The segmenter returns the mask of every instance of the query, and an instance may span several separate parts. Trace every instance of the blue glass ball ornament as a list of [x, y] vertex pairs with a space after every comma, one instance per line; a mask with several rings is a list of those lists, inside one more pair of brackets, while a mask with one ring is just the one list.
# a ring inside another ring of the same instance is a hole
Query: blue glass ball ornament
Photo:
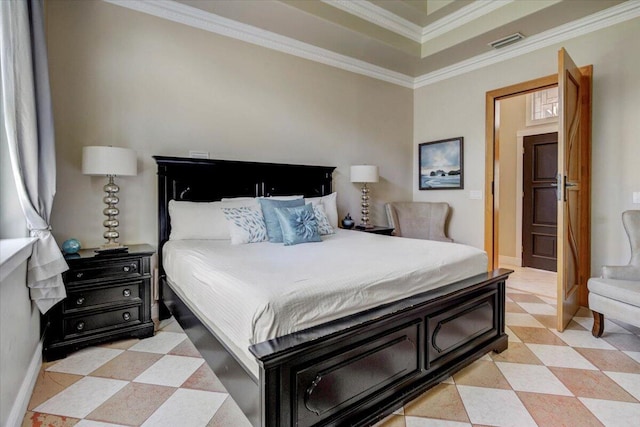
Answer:
[[81, 248], [80, 242], [76, 239], [74, 237], [63, 242], [62, 247], [63, 252], [66, 254], [74, 254], [78, 252]]

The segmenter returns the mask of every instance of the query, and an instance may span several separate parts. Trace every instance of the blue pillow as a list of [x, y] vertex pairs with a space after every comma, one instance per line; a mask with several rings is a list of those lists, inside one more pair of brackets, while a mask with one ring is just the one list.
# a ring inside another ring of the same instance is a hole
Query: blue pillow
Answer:
[[275, 208], [275, 213], [279, 220], [282, 231], [283, 241], [285, 246], [309, 242], [320, 242], [321, 240], [318, 230], [318, 225], [313, 208], [310, 204], [298, 207], [280, 208]]
[[259, 198], [258, 200], [261, 206], [267, 231], [268, 240], [273, 243], [282, 243], [283, 241], [282, 232], [278, 218], [275, 213], [275, 208], [284, 208], [302, 206], [304, 205], [304, 201], [302, 198], [293, 200], [276, 200], [265, 198]]

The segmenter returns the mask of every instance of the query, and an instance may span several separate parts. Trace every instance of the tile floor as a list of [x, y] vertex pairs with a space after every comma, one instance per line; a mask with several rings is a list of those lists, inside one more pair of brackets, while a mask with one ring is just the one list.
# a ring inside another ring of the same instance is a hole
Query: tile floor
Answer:
[[[507, 332], [509, 336], [509, 349], [500, 354], [490, 353], [419, 397], [379, 423], [377, 427], [468, 426], [640, 426], [640, 329], [606, 320], [605, 335], [599, 340], [590, 335], [592, 319], [588, 309], [581, 309], [563, 334], [555, 330], [555, 301], [549, 297], [519, 290], [518, 275], [514, 275], [513, 286], [509, 283], [507, 295]], [[248, 422], [176, 322], [170, 319], [163, 322], [156, 336], [143, 340], [126, 340], [82, 350], [62, 360], [44, 363], [23, 422], [23, 426], [65, 426], [92, 427], [123, 426], [249, 426]]]
[[510, 265], [505, 265], [500, 268], [506, 268], [514, 271], [509, 278], [509, 287], [517, 290], [529, 292], [548, 298], [553, 298], [553, 305], [557, 296], [557, 274], [554, 272]]

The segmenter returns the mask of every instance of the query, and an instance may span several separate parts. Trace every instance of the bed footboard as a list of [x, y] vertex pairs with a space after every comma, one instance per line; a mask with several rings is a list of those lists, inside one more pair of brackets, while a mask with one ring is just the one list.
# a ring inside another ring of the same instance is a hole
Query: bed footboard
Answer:
[[260, 362], [261, 426], [368, 425], [375, 422], [489, 351], [501, 352], [507, 348], [507, 337], [504, 331], [505, 283], [510, 270], [500, 270], [484, 274], [379, 308], [284, 337], [257, 344], [250, 349]]
[[261, 421], [260, 410], [260, 403], [261, 397], [258, 379], [251, 375], [219, 338], [199, 319], [171, 288], [166, 279], [162, 277], [163, 297], [163, 304], [168, 313], [175, 318], [209, 366], [215, 373], [245, 415], [254, 426], [260, 425]]
[[250, 348], [260, 364], [260, 378], [256, 379], [248, 372], [221, 340], [198, 319], [163, 279], [164, 303], [254, 426], [306, 426], [371, 425], [490, 351], [501, 352], [507, 348], [507, 336], [504, 332], [505, 320], [505, 282], [511, 271], [502, 269], [486, 273], [384, 306], [289, 335], [257, 344]]

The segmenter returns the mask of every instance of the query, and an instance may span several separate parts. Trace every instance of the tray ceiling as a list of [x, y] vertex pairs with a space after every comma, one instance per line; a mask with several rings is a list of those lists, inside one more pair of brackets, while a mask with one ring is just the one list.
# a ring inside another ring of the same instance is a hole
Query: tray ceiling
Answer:
[[[611, 25], [613, 15], [618, 22], [640, 16], [640, 2], [619, 0], [186, 0], [143, 2], [132, 0], [105, 0], [107, 1], [234, 37], [234, 32], [249, 35], [236, 37], [254, 43], [407, 86], [416, 86], [427, 77], [452, 69], [463, 63], [492, 56], [496, 50], [490, 46], [491, 42], [516, 33], [524, 35], [524, 40], [500, 50], [513, 50], [529, 42], [552, 38], [555, 29], [574, 37], [580, 34], [567, 33], [567, 28], [595, 16]], [[185, 19], [175, 18], [176, 14], [185, 14]]]

